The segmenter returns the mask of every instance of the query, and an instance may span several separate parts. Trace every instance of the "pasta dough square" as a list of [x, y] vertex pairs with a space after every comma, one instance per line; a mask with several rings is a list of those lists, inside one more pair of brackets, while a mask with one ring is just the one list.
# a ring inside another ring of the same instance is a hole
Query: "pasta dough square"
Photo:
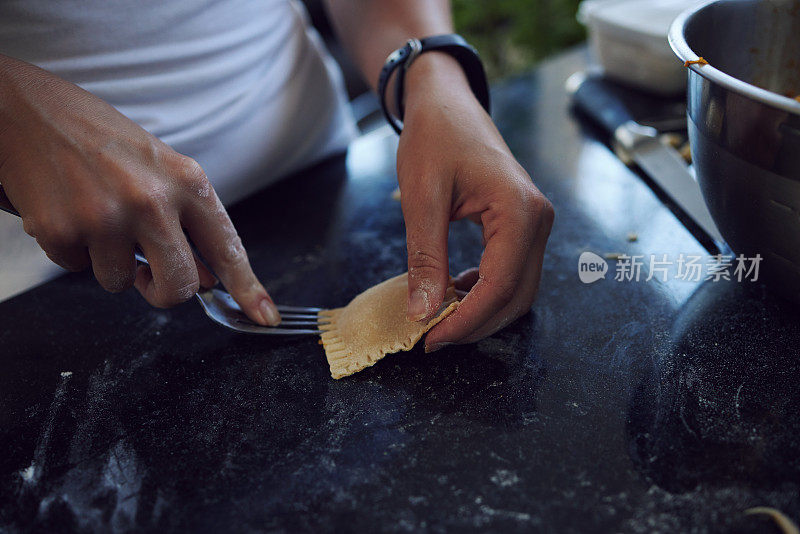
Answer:
[[338, 379], [351, 375], [373, 365], [388, 354], [410, 350], [422, 337], [429, 330], [457, 308], [459, 302], [452, 284], [447, 289], [444, 302], [437, 316], [427, 322], [414, 322], [406, 320], [408, 281], [407, 272], [374, 286], [355, 297], [346, 307], [319, 312], [319, 320], [328, 322], [320, 325], [322, 342], [333, 379]]

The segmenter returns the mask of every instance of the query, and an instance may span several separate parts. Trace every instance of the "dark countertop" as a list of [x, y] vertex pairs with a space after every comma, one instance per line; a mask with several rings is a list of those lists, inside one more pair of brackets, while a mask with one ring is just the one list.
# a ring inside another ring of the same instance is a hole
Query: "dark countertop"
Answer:
[[[0, 531], [142, 530], [188, 532], [477, 530], [579, 532], [763, 531], [773, 527], [767, 519], [742, 515], [747, 507], [766, 505], [800, 518], [800, 397], [798, 393], [800, 314], [756, 284], [729, 282], [617, 282], [611, 277], [586, 286], [577, 279], [578, 256], [584, 251], [647, 254], [704, 254], [704, 250], [641, 180], [569, 113], [562, 82], [585, 63], [583, 50], [559, 56], [532, 73], [494, 88], [495, 117], [515, 153], [556, 207], [556, 221], [546, 257], [540, 296], [532, 312], [488, 340], [427, 355], [420, 348], [391, 357], [352, 377], [334, 382], [316, 338], [279, 339], [235, 334], [210, 324], [194, 302], [172, 310], [152, 310], [134, 293], [107, 295], [85, 274], [67, 275], [0, 305]], [[395, 186], [392, 136], [379, 132], [356, 142], [346, 161], [333, 160], [247, 199], [230, 210], [259, 273], [278, 302], [332, 307], [343, 304], [363, 289], [405, 270], [404, 230], [399, 204], [389, 197]], [[467, 223], [456, 223], [451, 233], [452, 271], [475, 265], [481, 252], [478, 232]], [[627, 242], [629, 231], [639, 234], [638, 242]]]

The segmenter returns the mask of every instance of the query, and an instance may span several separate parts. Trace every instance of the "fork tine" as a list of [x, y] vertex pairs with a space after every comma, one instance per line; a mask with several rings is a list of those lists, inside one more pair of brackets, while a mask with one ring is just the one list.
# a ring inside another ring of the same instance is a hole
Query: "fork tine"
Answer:
[[[283, 320], [279, 325], [267, 328], [279, 328], [284, 329], [287, 327], [316, 327], [322, 324], [328, 324], [324, 322], [321, 323], [314, 320], [299, 320], [295, 321], [289, 320]], [[235, 322], [242, 325], [252, 326], [262, 328], [266, 328], [262, 326], [254, 323], [248, 319], [243, 317], [234, 319]]]
[[293, 326], [291, 327], [300, 326], [311, 326], [316, 327], [319, 323], [316, 321], [293, 321], [282, 321], [276, 328], [284, 327]]
[[276, 306], [280, 313], [306, 313], [315, 314], [319, 312], [324, 310], [324, 308], [310, 307], [294, 306], [280, 305]]
[[303, 322], [283, 321], [280, 325], [273, 327], [266, 327], [253, 323], [246, 319], [235, 319], [236, 329], [240, 331], [245, 331], [254, 333], [295, 335], [296, 334], [321, 334], [321, 331], [316, 328], [317, 324], [312, 322]]
[[281, 313], [282, 319], [288, 319], [292, 320], [297, 319], [313, 320], [316, 321], [319, 315], [313, 314], [307, 314], [285, 313]]
[[240, 325], [235, 330], [239, 332], [243, 332], [255, 334], [280, 335], [320, 335], [321, 331], [314, 329], [296, 329], [273, 327], [265, 327], [254, 325]]

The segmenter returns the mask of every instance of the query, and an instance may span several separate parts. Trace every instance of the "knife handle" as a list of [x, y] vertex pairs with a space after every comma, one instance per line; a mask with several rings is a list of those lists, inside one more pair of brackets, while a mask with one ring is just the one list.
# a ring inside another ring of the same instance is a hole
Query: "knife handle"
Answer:
[[572, 99], [576, 107], [605, 129], [609, 134], [614, 135], [619, 127], [635, 119], [621, 99], [610, 90], [603, 81], [594, 77], [585, 77], [581, 80], [576, 82], [572, 89]]

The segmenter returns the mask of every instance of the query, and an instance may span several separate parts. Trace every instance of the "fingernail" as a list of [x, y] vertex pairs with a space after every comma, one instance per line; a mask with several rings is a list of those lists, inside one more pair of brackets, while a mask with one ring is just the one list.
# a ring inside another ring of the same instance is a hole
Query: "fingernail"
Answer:
[[425, 348], [425, 353], [432, 353], [437, 351], [448, 346], [453, 345], [453, 343], [449, 342], [443, 342], [439, 343], [435, 343], [430, 345], [426, 345]]
[[281, 321], [280, 315], [274, 305], [267, 298], [261, 301], [260, 307], [260, 311], [262, 318], [267, 325], [273, 326], [277, 326]]
[[430, 300], [427, 292], [421, 288], [417, 288], [412, 294], [408, 305], [407, 316], [407, 320], [416, 322], [424, 319], [428, 314], [428, 309]]

